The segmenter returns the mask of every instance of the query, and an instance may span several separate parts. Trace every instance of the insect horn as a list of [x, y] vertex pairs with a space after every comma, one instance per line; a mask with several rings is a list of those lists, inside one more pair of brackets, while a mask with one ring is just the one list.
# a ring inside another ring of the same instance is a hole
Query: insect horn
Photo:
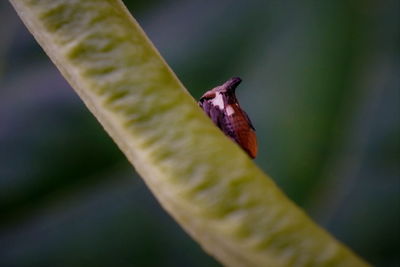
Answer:
[[227, 90], [225, 91], [235, 91], [236, 88], [241, 82], [242, 81], [241, 78], [237, 77], [232, 77], [232, 78], [225, 82], [225, 83], [221, 86]]

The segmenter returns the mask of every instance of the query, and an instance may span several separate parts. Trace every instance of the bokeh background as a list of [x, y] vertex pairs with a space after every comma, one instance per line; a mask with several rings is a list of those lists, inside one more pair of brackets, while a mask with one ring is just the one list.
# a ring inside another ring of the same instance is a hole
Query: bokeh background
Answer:
[[[243, 82], [237, 91], [241, 103], [252, 119], [258, 133], [260, 152], [256, 162], [272, 177], [285, 193], [335, 236], [376, 266], [400, 266], [400, 142], [399, 103], [400, 99], [399, 4], [397, 0], [379, 1], [293, 1], [266, 1], [138, 0], [125, 2], [161, 53], [194, 97], [234, 76], [242, 76]], [[206, 254], [162, 209], [134, 170], [27, 31], [8, 2], [0, 1], [0, 266], [221, 266]]]

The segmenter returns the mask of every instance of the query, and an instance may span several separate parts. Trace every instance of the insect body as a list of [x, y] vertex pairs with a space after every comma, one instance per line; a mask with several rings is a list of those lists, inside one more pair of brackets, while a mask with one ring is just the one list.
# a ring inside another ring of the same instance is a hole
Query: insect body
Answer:
[[246, 151], [251, 158], [255, 158], [257, 154], [257, 142], [254, 128], [248, 116], [241, 108], [237, 100], [235, 93], [235, 89], [240, 83], [242, 79], [235, 77], [230, 79], [222, 85], [206, 92], [199, 100], [199, 105], [218, 127], [228, 136]]

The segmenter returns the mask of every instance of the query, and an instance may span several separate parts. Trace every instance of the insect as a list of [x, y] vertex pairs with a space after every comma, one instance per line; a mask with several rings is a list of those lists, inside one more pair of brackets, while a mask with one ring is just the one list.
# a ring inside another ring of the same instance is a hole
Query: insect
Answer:
[[242, 148], [251, 158], [255, 158], [257, 154], [257, 141], [255, 133], [255, 129], [247, 114], [240, 106], [237, 100], [235, 93], [237, 86], [241, 83], [241, 79], [237, 77], [233, 77], [223, 84], [208, 91], [201, 97], [198, 103], [199, 105], [211, 119], [217, 127], [219, 127], [222, 131]]

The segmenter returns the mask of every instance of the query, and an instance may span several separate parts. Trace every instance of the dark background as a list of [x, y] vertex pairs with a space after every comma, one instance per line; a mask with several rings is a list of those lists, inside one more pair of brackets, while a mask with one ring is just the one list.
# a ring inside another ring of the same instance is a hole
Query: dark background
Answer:
[[[260, 153], [256, 161], [275, 180], [285, 193], [335, 236], [376, 266], [400, 266], [400, 197], [399, 50], [399, 1], [289, 1], [233, 1], [223, 0], [149, 1], [124, 1], [175, 72], [195, 98], [232, 76], [240, 76], [244, 81], [237, 91], [241, 104], [251, 117], [258, 133]], [[203, 252], [162, 209], [124, 157], [62, 77], [25, 28], [7, 1], [0, 1], [0, 56], [0, 266], [220, 266]]]

